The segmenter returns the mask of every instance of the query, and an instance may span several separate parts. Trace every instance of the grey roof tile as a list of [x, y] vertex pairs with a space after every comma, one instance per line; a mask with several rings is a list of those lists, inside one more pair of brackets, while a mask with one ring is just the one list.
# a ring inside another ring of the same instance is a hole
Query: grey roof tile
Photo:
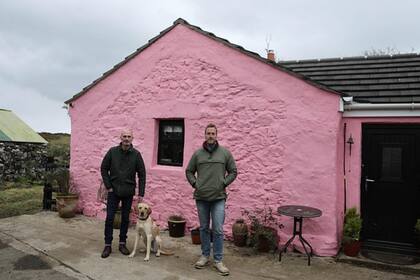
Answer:
[[420, 54], [411, 54], [389, 55], [365, 57], [334, 58], [315, 60], [289, 61], [280, 61], [279, 64], [293, 71], [303, 75], [314, 81], [354, 97], [356, 101], [363, 102], [384, 103], [397, 102], [420, 102]]

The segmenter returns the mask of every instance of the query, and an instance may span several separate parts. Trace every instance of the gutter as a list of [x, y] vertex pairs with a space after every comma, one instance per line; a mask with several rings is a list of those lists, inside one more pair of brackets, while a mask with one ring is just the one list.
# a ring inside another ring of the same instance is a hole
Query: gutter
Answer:
[[378, 104], [368, 104], [358, 103], [354, 103], [352, 104], [344, 104], [344, 110], [346, 111], [361, 110], [419, 110], [420, 108], [420, 104], [418, 103], [400, 103]]
[[340, 112], [343, 112], [343, 117], [420, 117], [420, 103], [385, 103], [381, 104], [363, 103], [358, 103], [353, 101], [353, 97], [343, 97], [340, 102]]

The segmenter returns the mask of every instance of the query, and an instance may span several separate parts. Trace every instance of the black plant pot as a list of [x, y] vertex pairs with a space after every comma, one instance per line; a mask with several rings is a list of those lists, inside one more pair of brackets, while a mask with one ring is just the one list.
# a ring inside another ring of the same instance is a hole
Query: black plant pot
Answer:
[[168, 220], [168, 224], [169, 234], [170, 237], [183, 237], [185, 234], [185, 230], [186, 222], [185, 220], [181, 221], [178, 221]]

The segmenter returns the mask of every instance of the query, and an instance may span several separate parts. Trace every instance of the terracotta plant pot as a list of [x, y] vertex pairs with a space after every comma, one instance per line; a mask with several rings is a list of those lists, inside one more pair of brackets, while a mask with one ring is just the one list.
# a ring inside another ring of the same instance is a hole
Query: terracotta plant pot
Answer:
[[199, 228], [195, 228], [197, 229], [192, 229], [191, 232], [192, 244], [197, 244], [195, 245], [201, 244], [200, 233]]
[[270, 239], [262, 235], [260, 235], [256, 238], [258, 238], [257, 248], [256, 248], [258, 252], [269, 252], [272, 246], [272, 241], [270, 241]]
[[78, 195], [76, 194], [57, 194], [56, 198], [57, 204], [57, 208], [59, 216], [63, 218], [70, 218], [75, 216], [78, 203]]
[[232, 232], [234, 244], [239, 247], [242, 247], [246, 245], [248, 233], [248, 227], [246, 223], [245, 223], [243, 219], [239, 219], [233, 224], [232, 228]]
[[355, 257], [359, 254], [361, 246], [361, 242], [357, 240], [352, 240], [354, 241], [350, 241], [343, 244], [343, 248], [344, 254], [348, 256]]
[[264, 225], [260, 231], [253, 233], [255, 234], [254, 241], [255, 242], [254, 247], [255, 247], [257, 251], [262, 252], [270, 252], [268, 251], [277, 249], [279, 238], [276, 229]]

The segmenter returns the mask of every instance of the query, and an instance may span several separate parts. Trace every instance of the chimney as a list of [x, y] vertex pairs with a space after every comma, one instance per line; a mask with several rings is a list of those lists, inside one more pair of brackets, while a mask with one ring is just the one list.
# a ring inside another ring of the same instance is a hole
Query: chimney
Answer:
[[268, 50], [267, 53], [267, 59], [271, 61], [276, 62], [275, 57], [275, 55], [274, 50]]

